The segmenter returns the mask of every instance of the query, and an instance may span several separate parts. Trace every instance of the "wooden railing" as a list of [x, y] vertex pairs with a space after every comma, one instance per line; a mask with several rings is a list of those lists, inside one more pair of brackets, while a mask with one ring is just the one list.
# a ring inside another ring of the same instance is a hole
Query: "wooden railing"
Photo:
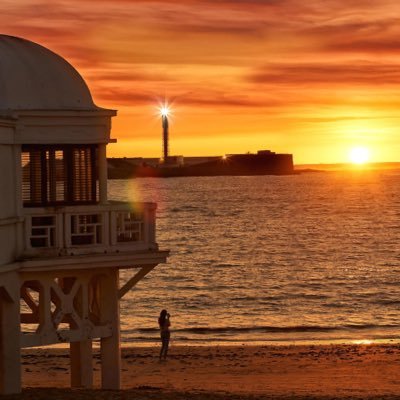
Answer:
[[156, 203], [133, 203], [111, 202], [105, 205], [93, 205], [39, 208], [24, 208], [24, 231], [25, 237], [23, 258], [57, 256], [111, 252], [142, 250], [152, 250], [157, 249], [155, 234], [155, 217]]

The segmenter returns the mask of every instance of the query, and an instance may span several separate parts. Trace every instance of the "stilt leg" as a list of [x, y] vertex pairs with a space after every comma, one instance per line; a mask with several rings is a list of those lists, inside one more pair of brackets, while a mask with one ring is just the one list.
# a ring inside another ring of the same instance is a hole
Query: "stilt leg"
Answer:
[[21, 363], [20, 340], [20, 315], [19, 292], [19, 286], [17, 276], [13, 279], [8, 279], [8, 285], [0, 288], [0, 395], [21, 393]]
[[71, 372], [71, 387], [92, 388], [93, 386], [93, 370], [92, 347], [92, 340], [85, 340], [87, 341], [75, 342], [70, 343], [70, 350]]
[[112, 336], [101, 339], [101, 349], [102, 389], [112, 389], [116, 390], [120, 389], [120, 336], [119, 313], [119, 301], [118, 294], [119, 270], [111, 270], [107, 276], [102, 279], [101, 286], [101, 306], [100, 310], [102, 323], [109, 323], [112, 327]]

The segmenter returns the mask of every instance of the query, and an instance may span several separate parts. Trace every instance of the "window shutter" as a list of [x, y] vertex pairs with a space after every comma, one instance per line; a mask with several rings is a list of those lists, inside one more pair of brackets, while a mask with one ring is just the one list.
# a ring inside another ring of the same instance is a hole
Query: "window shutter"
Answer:
[[69, 145], [59, 146], [24, 145], [22, 149], [21, 163], [22, 169], [22, 198], [25, 206], [67, 205], [96, 203], [98, 199], [97, 164], [97, 145], [87, 145], [73, 146]]

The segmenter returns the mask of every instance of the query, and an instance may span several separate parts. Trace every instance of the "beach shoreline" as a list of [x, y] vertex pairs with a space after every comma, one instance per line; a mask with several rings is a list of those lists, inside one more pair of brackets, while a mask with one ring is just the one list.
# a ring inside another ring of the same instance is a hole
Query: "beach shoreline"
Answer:
[[[341, 345], [400, 345], [400, 337], [395, 338], [391, 337], [371, 338], [367, 336], [364, 338], [340, 338], [334, 339], [330, 338], [324, 339], [279, 339], [257, 340], [212, 340], [208, 341], [194, 340], [171, 340], [173, 347], [231, 347], [238, 347], [242, 346], [253, 347], [279, 347], [302, 346], [318, 346]], [[143, 341], [121, 342], [124, 349], [135, 348], [153, 348], [159, 346], [159, 339], [155, 340], [149, 341]], [[94, 342], [92, 347], [96, 348], [100, 346], [100, 343]], [[59, 344], [59, 348], [68, 348], [63, 344]]]
[[[388, 398], [400, 398], [400, 344], [329, 344], [323, 345], [252, 346], [248, 345], [236, 346], [171, 346], [168, 362], [158, 362], [159, 347], [122, 347], [122, 391], [111, 392], [99, 390], [100, 384], [100, 357], [98, 349], [94, 349], [93, 367], [94, 371], [94, 390], [69, 390], [69, 357], [67, 349], [46, 348], [36, 349], [25, 349], [22, 356], [23, 384], [24, 389], [23, 394], [11, 398], [22, 399], [72, 398], [87, 399], [97, 398], [118, 399], [138, 398], [145, 399], [171, 399], [190, 398], [206, 399], [215, 398], [271, 399], [316, 398], [377, 398], [384, 396]], [[52, 398], [44, 388], [54, 388], [58, 394]]]

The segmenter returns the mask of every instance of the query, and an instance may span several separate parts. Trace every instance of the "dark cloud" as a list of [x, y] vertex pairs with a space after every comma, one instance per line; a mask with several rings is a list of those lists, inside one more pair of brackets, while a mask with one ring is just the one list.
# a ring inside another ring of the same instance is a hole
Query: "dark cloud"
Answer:
[[280, 106], [282, 103], [274, 100], [267, 100], [267, 101], [251, 99], [251, 97], [243, 96], [225, 95], [227, 96], [216, 95], [212, 93], [204, 93], [202, 97], [185, 97], [183, 101], [188, 105], [195, 106], [220, 107], [218, 106], [227, 107], [273, 107]]
[[171, 81], [172, 79], [164, 74], [145, 73], [137, 72], [120, 72], [117, 70], [111, 71], [106, 72], [99, 72], [95, 71], [94, 73], [86, 75], [87, 79], [93, 82], [102, 82], [106, 81], [115, 82], [152, 82], [156, 82], [163, 81], [161, 82]]
[[[174, 99], [179, 99], [178, 102], [186, 106], [217, 107], [257, 107], [261, 108], [268, 107], [278, 107], [283, 105], [282, 101], [272, 98], [254, 99], [249, 96], [230, 94], [225, 94], [204, 90], [198, 95], [193, 94], [177, 95], [170, 94], [168, 98], [170, 102]], [[144, 105], [156, 103], [158, 97], [154, 94], [139, 94], [134, 91], [128, 90], [124, 88], [107, 88], [96, 91], [96, 100], [100, 101], [111, 102], [115, 104]]]
[[332, 24], [323, 24], [310, 28], [302, 29], [299, 33], [311, 39], [319, 39], [319, 44], [317, 45], [316, 52], [324, 52], [328, 51], [351, 53], [369, 53], [372, 55], [386, 53], [396, 53], [400, 48], [400, 40], [398, 39], [400, 34], [400, 19], [387, 16], [373, 20], [345, 22]]
[[278, 84], [297, 85], [323, 84], [336, 85], [369, 85], [373, 86], [390, 84], [391, 85], [400, 85], [400, 69], [397, 64], [389, 65], [383, 65], [368, 63], [349, 65], [323, 64], [315, 63], [315, 64], [273, 65], [257, 70], [248, 77], [248, 81], [259, 84], [269, 84], [274, 85]]
[[132, 105], [132, 106], [136, 105], [149, 104], [154, 103], [154, 95], [143, 93], [139, 93], [134, 91], [124, 89], [114, 88], [110, 88], [104, 89], [104, 88], [95, 92], [94, 96], [97, 102], [102, 101], [119, 105], [126, 104]]
[[340, 52], [359, 53], [382, 54], [399, 54], [400, 48], [400, 40], [397, 38], [383, 38], [379, 39], [349, 39], [348, 41], [328, 43], [322, 47], [325, 49], [331, 51]]
[[223, 22], [219, 23], [214, 21], [211, 23], [205, 23], [201, 25], [192, 23], [188, 24], [184, 23], [167, 25], [166, 28], [170, 31], [177, 33], [194, 34], [205, 34], [209, 36], [211, 35], [220, 34], [232, 36], [242, 36], [259, 37], [263, 37], [266, 30], [265, 24], [258, 23], [239, 25], [234, 25], [229, 23]]

